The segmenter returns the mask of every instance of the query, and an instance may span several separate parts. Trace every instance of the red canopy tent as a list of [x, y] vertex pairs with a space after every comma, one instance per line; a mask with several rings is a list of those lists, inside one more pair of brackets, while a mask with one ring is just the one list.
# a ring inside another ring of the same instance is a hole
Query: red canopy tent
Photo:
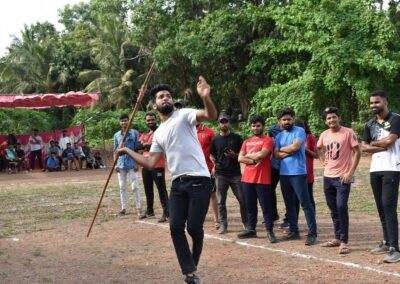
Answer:
[[43, 94], [21, 95], [16, 95], [0, 94], [0, 108], [18, 108], [41, 109], [55, 107], [64, 107], [68, 106], [81, 107], [89, 107], [95, 104], [99, 99], [100, 94], [97, 93], [70, 92], [63, 94]]

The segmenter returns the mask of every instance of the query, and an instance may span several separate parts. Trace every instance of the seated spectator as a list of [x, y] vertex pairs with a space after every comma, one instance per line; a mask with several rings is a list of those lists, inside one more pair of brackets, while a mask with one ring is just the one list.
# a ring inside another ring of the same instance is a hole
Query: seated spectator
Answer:
[[96, 169], [102, 168], [106, 168], [106, 167], [103, 161], [99, 151], [95, 151], [97, 152], [94, 152], [94, 163], [93, 167]]
[[11, 173], [16, 173], [17, 167], [17, 157], [13, 145], [8, 145], [8, 146], [5, 150], [5, 156], [7, 163], [8, 172]]
[[82, 170], [82, 161], [86, 160], [85, 159], [85, 154], [84, 154], [81, 146], [76, 142], [74, 144], [74, 151], [75, 157], [78, 162], [80, 170], [81, 168]]
[[23, 169], [27, 170], [25, 171], [30, 171], [30, 168], [29, 163], [24, 150], [21, 147], [21, 143], [17, 142], [15, 151], [17, 158], [17, 163], [18, 161], [17, 167], [19, 172], [20, 171]]
[[48, 159], [52, 157], [58, 160], [58, 165], [61, 165], [62, 161], [62, 160], [60, 157], [60, 148], [56, 146], [56, 142], [54, 140], [50, 140], [50, 144], [47, 153], [47, 157], [45, 158], [45, 162], [43, 171], [45, 171], [49, 168], [47, 168], [48, 163]]
[[7, 141], [4, 141], [4, 142], [0, 144], [0, 171], [5, 171], [7, 168], [7, 162], [5, 156], [5, 150], [7, 147]]
[[82, 150], [85, 156], [86, 166], [87, 169], [93, 169], [94, 162], [94, 158], [93, 158], [89, 144], [89, 143], [87, 140], [82, 147]]
[[78, 164], [78, 163], [75, 156], [75, 152], [70, 143], [67, 143], [66, 147], [68, 147], [63, 151], [62, 156], [63, 162], [66, 168], [70, 171], [72, 168], [72, 164], [74, 164], [75, 168], [75, 170], [79, 171]]
[[57, 155], [55, 152], [51, 152], [50, 156], [47, 158], [46, 165], [46, 169], [50, 172], [56, 171], [60, 171], [61, 169], [61, 167], [58, 156]]

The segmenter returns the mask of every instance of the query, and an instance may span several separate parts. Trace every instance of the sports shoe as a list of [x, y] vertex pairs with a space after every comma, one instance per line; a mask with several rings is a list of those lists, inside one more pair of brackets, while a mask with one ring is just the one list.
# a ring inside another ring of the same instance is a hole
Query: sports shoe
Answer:
[[163, 214], [162, 216], [158, 221], [158, 223], [163, 223], [167, 221], [167, 217]]
[[307, 236], [305, 244], [307, 246], [315, 245], [317, 243], [317, 239], [316, 236], [308, 235]]
[[139, 211], [138, 216], [139, 220], [145, 219], [147, 217], [146, 213], [140, 213]]
[[384, 257], [383, 262], [388, 263], [392, 263], [399, 262], [400, 260], [400, 252], [395, 249], [394, 247], [390, 247], [389, 250], [388, 254]]
[[370, 251], [373, 254], [383, 254], [389, 252], [389, 246], [388, 246], [383, 242], [382, 242], [379, 244], [374, 248]]
[[145, 213], [146, 217], [154, 217], [155, 216], [154, 212], [149, 212], [151, 213]]
[[122, 209], [118, 214], [119, 216], [123, 216], [126, 215], [126, 209]]
[[289, 227], [289, 223], [286, 221], [285, 221], [281, 223], [278, 228], [281, 229], [288, 229]]
[[190, 274], [192, 275], [186, 274], [185, 281], [184, 279], [185, 283], [192, 284], [200, 284], [201, 282], [199, 277], [195, 274]]
[[284, 240], [296, 240], [300, 239], [300, 237], [299, 232], [292, 232], [290, 231], [285, 237], [284, 235]]
[[267, 231], [267, 237], [270, 243], [277, 243], [277, 239], [273, 231]]
[[240, 239], [251, 238], [257, 237], [256, 231], [254, 230], [245, 230], [243, 231], [236, 236]]

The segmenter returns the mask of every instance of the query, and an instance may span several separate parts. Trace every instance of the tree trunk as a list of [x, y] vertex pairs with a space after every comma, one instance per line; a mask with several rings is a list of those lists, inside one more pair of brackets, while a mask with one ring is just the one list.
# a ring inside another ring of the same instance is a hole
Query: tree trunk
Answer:
[[245, 92], [241, 90], [238, 90], [237, 93], [239, 100], [241, 111], [243, 118], [247, 118], [249, 112], [250, 106], [250, 102]]

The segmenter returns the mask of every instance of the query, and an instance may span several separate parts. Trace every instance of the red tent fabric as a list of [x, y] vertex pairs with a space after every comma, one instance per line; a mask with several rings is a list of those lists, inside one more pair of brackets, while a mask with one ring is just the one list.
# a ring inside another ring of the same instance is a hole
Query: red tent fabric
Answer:
[[54, 107], [64, 107], [68, 106], [81, 107], [89, 107], [95, 104], [99, 99], [99, 93], [68, 92], [64, 94], [44, 94], [22, 95], [16, 95], [0, 94], [0, 108], [25, 108], [38, 109]]

